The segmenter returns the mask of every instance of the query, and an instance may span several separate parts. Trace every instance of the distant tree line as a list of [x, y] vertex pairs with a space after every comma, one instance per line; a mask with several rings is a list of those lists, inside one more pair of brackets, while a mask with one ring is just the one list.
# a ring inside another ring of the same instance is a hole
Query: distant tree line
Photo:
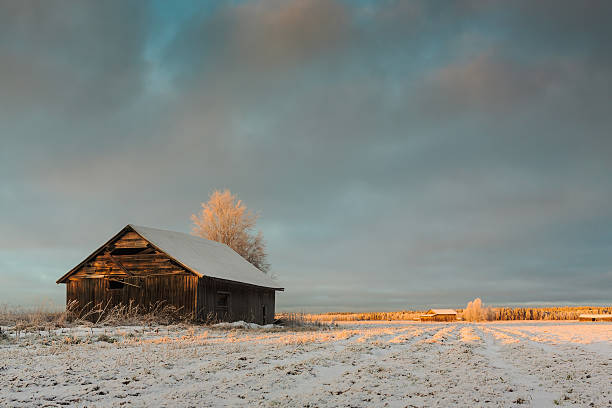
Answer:
[[[598, 307], [580, 306], [528, 308], [492, 307], [485, 307], [479, 297], [473, 301], [469, 302], [465, 309], [457, 309], [458, 317], [466, 321], [499, 321], [522, 320], [577, 320], [580, 314], [612, 314], [612, 306]], [[310, 314], [300, 313], [300, 318], [311, 322], [316, 321], [386, 321], [409, 320], [417, 320], [426, 310], [416, 311], [403, 310], [392, 312], [332, 312], [316, 314]], [[277, 318], [284, 318], [292, 314], [282, 313], [277, 315]]]
[[465, 309], [458, 311], [459, 315], [466, 321], [499, 321], [522, 320], [577, 320], [580, 314], [608, 314], [612, 313], [612, 307], [608, 306], [604, 307], [576, 306], [552, 307], [526, 308], [521, 308], [499, 307], [495, 308], [489, 307], [484, 307], [480, 298], [477, 298], [473, 301], [469, 302]]
[[501, 307], [492, 309], [493, 315], [492, 320], [575, 320], [582, 314], [607, 314], [612, 313], [612, 307], [553, 307], [531, 308], [513, 308]]

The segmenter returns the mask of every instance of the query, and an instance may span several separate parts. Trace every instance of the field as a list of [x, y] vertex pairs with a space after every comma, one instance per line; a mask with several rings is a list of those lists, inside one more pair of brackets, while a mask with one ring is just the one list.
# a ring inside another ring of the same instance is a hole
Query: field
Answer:
[[35, 406], [160, 406], [175, 407], [232, 406], [383, 407], [477, 406], [492, 407], [521, 406], [547, 407], [551, 406], [612, 407], [612, 323], [551, 322], [434, 323], [366, 321], [341, 323], [333, 328], [294, 331], [272, 327], [257, 328], [185, 326], [88, 328], [80, 327], [23, 333], [5, 330], [0, 336], [0, 406], [30, 407]]

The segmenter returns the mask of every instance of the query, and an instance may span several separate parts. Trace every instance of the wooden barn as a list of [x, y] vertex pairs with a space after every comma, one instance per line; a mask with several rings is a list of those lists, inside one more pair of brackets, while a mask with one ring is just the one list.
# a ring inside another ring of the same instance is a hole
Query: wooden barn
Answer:
[[431, 309], [424, 314], [420, 316], [420, 321], [437, 321], [441, 322], [448, 321], [457, 321], [457, 312], [452, 309]]
[[214, 318], [225, 321], [243, 320], [260, 324], [273, 323], [275, 308], [275, 291], [283, 289], [267, 275], [248, 262], [227, 245], [183, 233], [138, 226], [129, 224], [56, 282], [66, 284], [66, 303], [77, 301], [79, 308], [90, 309], [97, 305], [135, 304], [145, 310], [161, 302], [180, 308], [181, 312], [202, 320]]
[[612, 322], [612, 314], [582, 314], [580, 315], [579, 316], [579, 321], [592, 321], [594, 322], [599, 321], [603, 321]]

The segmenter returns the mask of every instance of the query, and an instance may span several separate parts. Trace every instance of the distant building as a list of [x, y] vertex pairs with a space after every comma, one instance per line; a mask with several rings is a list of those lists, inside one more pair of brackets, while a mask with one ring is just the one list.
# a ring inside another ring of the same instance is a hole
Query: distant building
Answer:
[[420, 316], [420, 321], [457, 321], [457, 312], [452, 309], [431, 309], [424, 314]]
[[608, 321], [612, 322], [612, 314], [583, 314], [579, 315], [579, 321]]

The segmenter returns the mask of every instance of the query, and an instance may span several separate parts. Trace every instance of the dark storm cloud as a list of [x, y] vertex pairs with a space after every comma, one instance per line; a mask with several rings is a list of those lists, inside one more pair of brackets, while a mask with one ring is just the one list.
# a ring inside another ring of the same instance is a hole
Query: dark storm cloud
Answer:
[[[0, 68], [0, 84], [8, 90], [0, 99], [3, 141], [0, 210], [1, 244], [16, 261], [3, 267], [7, 275], [28, 264], [19, 251], [58, 251], [67, 269], [127, 222], [189, 231], [189, 216], [213, 188], [229, 187], [261, 215], [260, 225], [268, 241], [273, 267], [288, 291], [278, 298], [282, 309], [390, 309], [431, 304], [455, 306], [479, 295], [492, 302], [605, 302], [612, 284], [611, 228], [612, 128], [607, 99], [612, 92], [610, 55], [604, 40], [611, 30], [603, 15], [610, 15], [608, 3], [544, 2], [365, 2], [265, 0], [203, 7], [178, 23], [164, 20], [160, 4], [122, 3], [28, 3], [3, 5], [0, 52], [10, 63]], [[172, 37], [156, 44], [169, 28], [175, 31]]]

